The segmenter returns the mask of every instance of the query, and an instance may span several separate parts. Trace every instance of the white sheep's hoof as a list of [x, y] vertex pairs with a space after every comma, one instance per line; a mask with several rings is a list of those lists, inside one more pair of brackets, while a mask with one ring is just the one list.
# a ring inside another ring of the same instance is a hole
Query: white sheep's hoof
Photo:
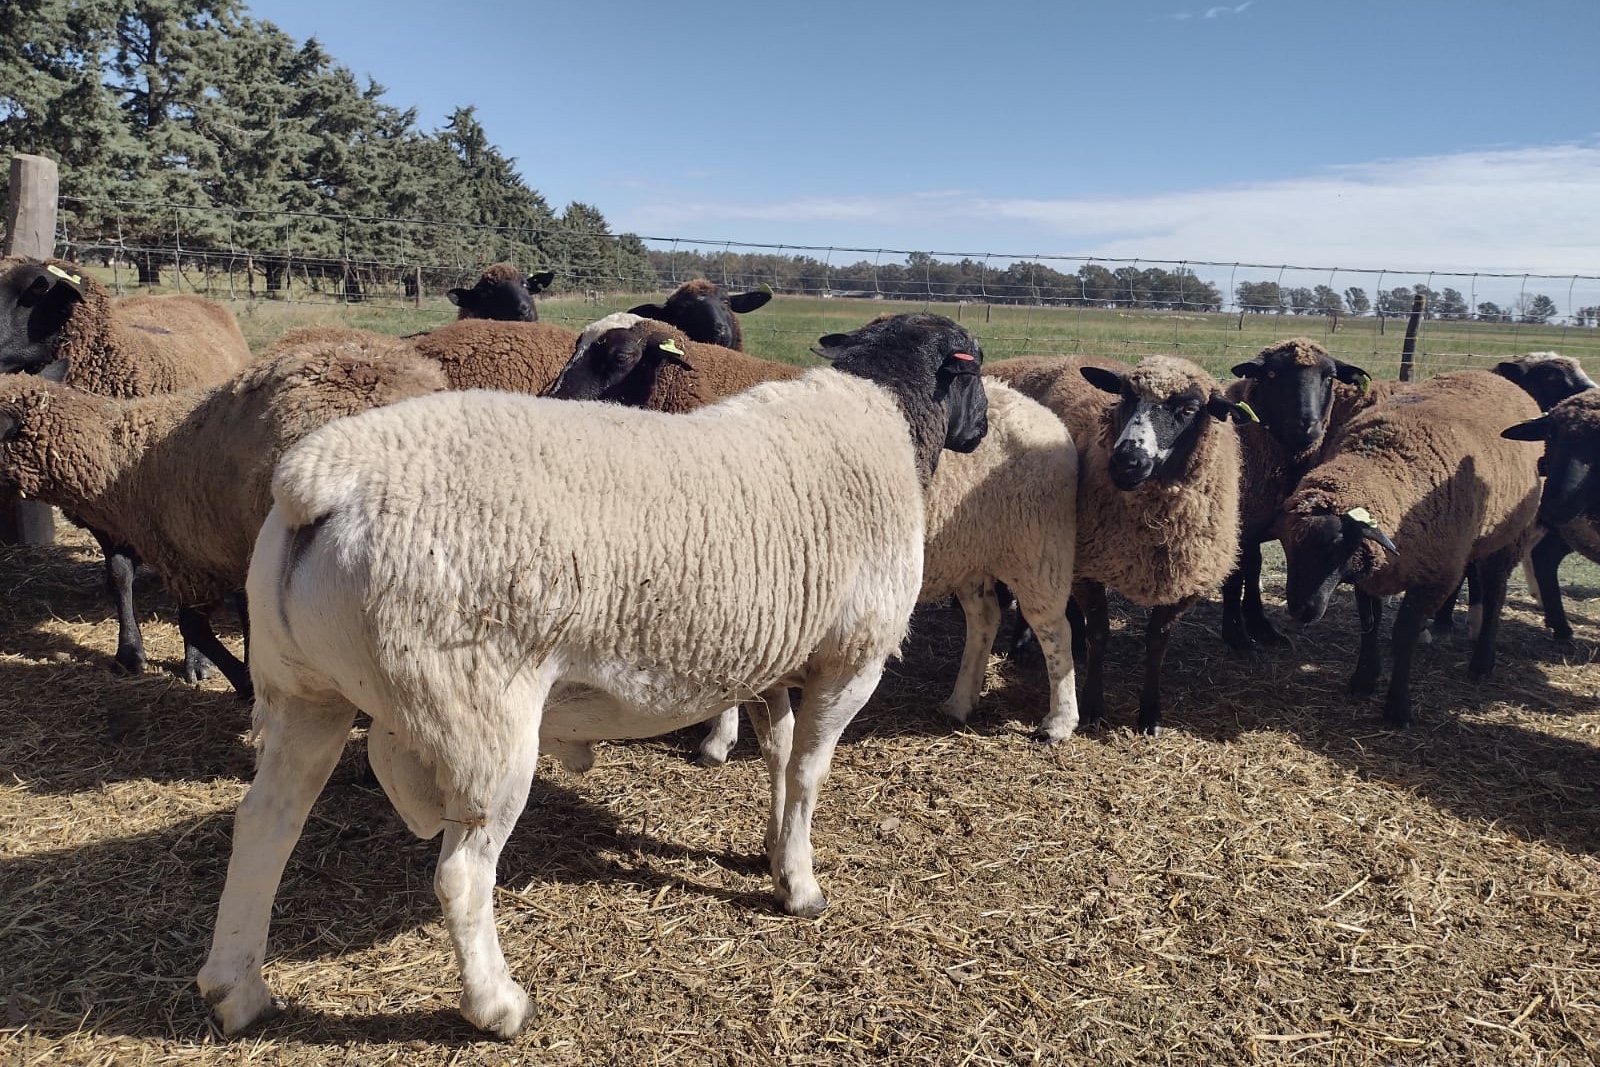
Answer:
[[202, 969], [198, 983], [203, 996], [211, 1006], [214, 1015], [225, 1035], [232, 1036], [255, 1024], [269, 1020], [284, 1010], [286, 1005], [283, 1000], [273, 997], [269, 988], [259, 974], [242, 979], [229, 987], [215, 984]]
[[[698, 760], [701, 765], [708, 767], [720, 766], [725, 764], [737, 742], [737, 718], [724, 716], [713, 720], [711, 727], [702, 739], [698, 748]], [[724, 720], [731, 718], [731, 723]]]
[[546, 750], [557, 757], [567, 771], [577, 774], [583, 774], [591, 770], [595, 762], [593, 744], [561, 741], [545, 741]]
[[975, 708], [975, 701], [967, 700], [953, 694], [939, 706], [943, 714], [957, 723], [965, 724]]
[[1078, 717], [1074, 715], [1070, 717], [1062, 716], [1057, 719], [1048, 719], [1042, 722], [1035, 731], [1035, 738], [1039, 741], [1046, 744], [1056, 744], [1071, 738], [1075, 732], [1078, 724]]
[[476, 997], [463, 996], [461, 1011], [466, 1020], [482, 1030], [493, 1033], [504, 1040], [514, 1038], [532, 1017], [532, 1002], [523, 989], [514, 982], [507, 983], [485, 995]]

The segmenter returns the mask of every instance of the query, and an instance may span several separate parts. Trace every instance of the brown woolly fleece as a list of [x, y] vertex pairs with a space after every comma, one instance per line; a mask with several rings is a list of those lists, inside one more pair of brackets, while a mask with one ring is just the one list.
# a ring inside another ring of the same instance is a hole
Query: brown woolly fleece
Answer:
[[394, 336], [336, 324], [314, 324], [290, 329], [276, 339], [262, 351], [260, 358], [264, 360], [273, 358], [293, 349], [316, 344], [341, 344], [369, 345], [396, 340]]
[[279, 454], [306, 434], [335, 418], [445, 388], [439, 368], [393, 338], [369, 345], [312, 345], [254, 364], [220, 386], [125, 400], [109, 399], [27, 375], [0, 376], [0, 416], [19, 420], [18, 434], [0, 445], [0, 479], [30, 497], [54, 504], [137, 551], [184, 606], [206, 606], [243, 587], [256, 534], [271, 507], [270, 483]]
[[1359, 590], [1370, 595], [1387, 596], [1414, 589], [1437, 593], [1439, 603], [1456, 588], [1468, 563], [1505, 550], [1518, 559], [1532, 540], [1539, 497], [1538, 444], [1500, 438], [1502, 428], [1539, 415], [1537, 404], [1519, 387], [1491, 372], [1470, 370], [1442, 374], [1410, 386], [1352, 418], [1327, 448], [1323, 461], [1306, 473], [1286, 503], [1280, 537], [1289, 553], [1306, 540], [1313, 517], [1365, 508], [1400, 551], [1392, 554], [1368, 541], [1358, 548]]
[[1170, 396], [1198, 384], [1208, 393], [1221, 393], [1217, 381], [1200, 366], [1174, 356], [1148, 356], [1133, 368], [1097, 357], [1029, 357], [998, 362], [983, 370], [1050, 408], [1067, 424], [1079, 452], [1076, 576], [1106, 585], [1142, 606], [1170, 605], [1215, 591], [1235, 566], [1239, 542], [1239, 443], [1231, 425], [1202, 414], [1198, 439], [1180, 476], [1165, 482], [1154, 478], [1129, 493], [1110, 482], [1110, 430], [1118, 398], [1092, 386], [1077, 369], [1087, 364], [1125, 371], [1136, 390], [1152, 397]]
[[552, 384], [573, 354], [579, 336], [575, 331], [539, 322], [515, 322], [480, 319], [462, 319], [409, 340], [418, 353], [440, 365], [452, 389], [492, 389], [537, 394]]
[[76, 264], [56, 258], [44, 261], [81, 276], [82, 299], [62, 327], [55, 356], [69, 359], [65, 383], [88, 392], [120, 398], [143, 396], [214, 384], [237, 372], [252, 360], [250, 350], [231, 311], [215, 302], [193, 295], [138, 296], [114, 300], [105, 288]]
[[682, 350], [693, 371], [671, 363], [663, 363], [644, 409], [670, 412], [687, 412], [743, 392], [761, 383], [797, 378], [807, 369], [801, 366], [757, 358], [731, 348], [691, 341], [677, 328], [657, 320], [644, 319], [629, 328], [654, 345], [671, 339]]

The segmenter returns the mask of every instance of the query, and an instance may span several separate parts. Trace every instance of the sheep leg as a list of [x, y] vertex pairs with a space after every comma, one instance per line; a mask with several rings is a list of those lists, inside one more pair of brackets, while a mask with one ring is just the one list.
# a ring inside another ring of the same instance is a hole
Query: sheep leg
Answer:
[[525, 990], [513, 979], [502, 952], [495, 923], [493, 897], [498, 857], [525, 806], [537, 764], [538, 746], [535, 739], [510, 755], [510, 765], [493, 800], [483, 807], [460, 795], [446, 799], [446, 827], [434, 884], [462, 976], [461, 1014], [475, 1026], [504, 1038], [515, 1037], [531, 1016], [532, 1004]]
[[[944, 715], [964, 724], [978, 703], [991, 650], [1000, 628], [1000, 607], [993, 583], [984, 578], [957, 589], [956, 595], [964, 614], [965, 640], [959, 673], [952, 692], [941, 707]], [[1018, 596], [1018, 606], [1023, 618], [1045, 618], [1037, 613]], [[1033, 633], [1043, 646], [1043, 640], [1036, 626]]]
[[1381, 655], [1379, 636], [1384, 609], [1383, 598], [1365, 594], [1359, 588], [1355, 591], [1361, 630], [1360, 643], [1356, 668], [1348, 683], [1350, 692], [1355, 695], [1369, 695], [1375, 691], [1381, 670]]
[[114, 604], [118, 619], [118, 645], [114, 660], [130, 673], [141, 673], [148, 663], [133, 602], [133, 585], [139, 557], [133, 549], [116, 544], [109, 536], [92, 528], [88, 528], [105, 556], [105, 583], [107, 592]]
[[1159, 733], [1162, 717], [1162, 705], [1160, 689], [1161, 672], [1172, 631], [1184, 612], [1195, 598], [1189, 597], [1175, 604], [1156, 606], [1150, 610], [1146, 631], [1146, 647], [1145, 668], [1137, 726], [1139, 733], [1153, 736]]
[[1084, 725], [1093, 725], [1103, 722], [1105, 716], [1104, 669], [1105, 652], [1109, 634], [1109, 609], [1104, 585], [1098, 582], [1084, 580], [1075, 585], [1074, 596], [1083, 611], [1086, 635], [1085, 650], [1085, 681], [1080, 710]]
[[1515, 554], [1502, 550], [1476, 563], [1474, 588], [1481, 592], [1481, 617], [1469, 670], [1471, 677], [1483, 679], [1492, 673], [1495, 663], [1495, 644], [1505, 601], [1509, 577], [1516, 564]]
[[1069, 599], [1066, 610], [1066, 617], [1071, 633], [1071, 652], [1075, 662], [1084, 662], [1087, 654], [1087, 623], [1082, 609], [1076, 599]]
[[1222, 635], [1226, 644], [1236, 651], [1247, 651], [1256, 643], [1277, 645], [1287, 643], [1285, 639], [1267, 618], [1261, 596], [1261, 573], [1263, 562], [1260, 542], [1246, 536], [1241, 542], [1239, 565], [1224, 581], [1222, 589], [1223, 612]]
[[722, 766], [737, 743], [739, 722], [737, 705], [726, 709], [711, 721], [698, 747], [698, 760], [704, 767]]
[[792, 754], [794, 719], [788, 687], [779, 687], [765, 692], [760, 699], [746, 703], [744, 707], [767, 765], [770, 778], [770, 796], [769, 817], [764, 837], [764, 849], [769, 858], [777, 856], [777, 847], [785, 804], [787, 768]]
[[1070, 737], [1077, 727], [1079, 716], [1075, 684], [1075, 667], [1068, 630], [1066, 606], [1060, 603], [1059, 595], [1041, 595], [1024, 586], [1018, 594], [1020, 608], [1028, 617], [1046, 620], [1035, 628], [1035, 634], [1044, 657], [1050, 685], [1050, 700], [1048, 713], [1035, 732], [1035, 738], [1050, 744]]
[[186, 645], [184, 680], [194, 685], [203, 675], [197, 664], [208, 661], [220, 670], [241, 698], [253, 700], [253, 689], [247, 668], [218, 639], [211, 626], [210, 607], [202, 608], [182, 607], [179, 611], [179, 628]]
[[881, 678], [884, 659], [875, 659], [849, 675], [808, 677], [794, 721], [793, 747], [786, 771], [784, 806], [771, 864], [779, 902], [788, 913], [806, 918], [820, 915], [828, 904], [815, 878], [810, 830], [818, 791], [828, 773], [833, 753], [841, 734], [872, 693]]
[[1538, 598], [1542, 605], [1545, 622], [1557, 642], [1566, 643], [1573, 639], [1573, 631], [1564, 608], [1559, 583], [1559, 565], [1572, 549], [1556, 530], [1547, 531], [1530, 552], [1529, 556]]
[[[1453, 613], [1463, 585], [1466, 581], [1465, 575], [1462, 580], [1446, 598], [1443, 604], [1433, 615], [1430, 629], [1432, 637], [1447, 638], [1452, 630]], [[1430, 636], [1426, 635], [1421, 639], [1425, 642], [1430, 641]]]
[[1409, 689], [1411, 669], [1421, 632], [1427, 620], [1437, 609], [1437, 594], [1414, 589], [1407, 592], [1396, 615], [1392, 638], [1392, 650], [1394, 661], [1385, 707], [1385, 721], [1394, 728], [1405, 728], [1411, 721], [1411, 703]]
[[[1274, 645], [1284, 645], [1288, 642], [1267, 617], [1261, 595], [1261, 574], [1263, 563], [1260, 542], [1254, 542], [1249, 550], [1250, 566], [1245, 572], [1242, 611], [1245, 628], [1250, 639], [1259, 644]], [[1242, 564], [1245, 558], [1242, 550], [1241, 559]]]
[[261, 974], [273, 902], [281, 877], [311, 807], [337, 764], [355, 717], [355, 707], [342, 701], [330, 706], [286, 698], [274, 703], [258, 702], [255, 716], [261, 739], [256, 776], [236, 812], [231, 859], [219, 904], [210, 954], [198, 976], [199, 988], [228, 1035], [273, 1014], [278, 1007]]

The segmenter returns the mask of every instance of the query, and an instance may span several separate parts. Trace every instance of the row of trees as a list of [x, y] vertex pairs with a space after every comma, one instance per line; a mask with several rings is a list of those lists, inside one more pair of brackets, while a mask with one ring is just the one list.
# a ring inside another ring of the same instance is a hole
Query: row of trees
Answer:
[[[1238, 307], [1248, 313], [1311, 315], [1409, 315], [1416, 295], [1424, 296], [1424, 316], [1429, 319], [1460, 321], [1476, 318], [1481, 321], [1546, 324], [1559, 313], [1554, 301], [1544, 294], [1522, 294], [1508, 309], [1490, 301], [1479, 302], [1473, 310], [1458, 290], [1447, 287], [1438, 292], [1423, 284], [1380, 291], [1375, 302], [1360, 287], [1348, 287], [1341, 293], [1326, 285], [1311, 287], [1282, 287], [1276, 282], [1240, 282], [1234, 291]], [[1582, 325], [1586, 316], [1592, 318], [1600, 309], [1586, 308], [1573, 313]]]
[[[0, 150], [51, 155], [61, 166], [65, 230], [79, 247], [126, 248], [150, 282], [179, 245], [187, 254], [244, 250], [273, 290], [292, 263], [419, 264], [466, 270], [506, 258], [530, 268], [553, 267], [571, 287], [588, 288], [600, 277], [635, 287], [654, 278], [639, 241], [612, 236], [599, 209], [576, 201], [557, 214], [518, 174], [515, 163], [494, 146], [470, 106], [456, 110], [442, 130], [421, 131], [415, 111], [386, 103], [382, 85], [359, 82], [313, 39], [298, 43], [271, 23], [251, 19], [240, 0], [4, 0], [0, 13]], [[434, 227], [374, 220], [430, 220]]]

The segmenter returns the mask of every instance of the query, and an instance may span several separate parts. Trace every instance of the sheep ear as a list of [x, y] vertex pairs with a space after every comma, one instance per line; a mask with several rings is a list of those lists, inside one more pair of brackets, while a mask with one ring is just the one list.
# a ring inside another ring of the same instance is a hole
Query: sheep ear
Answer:
[[851, 343], [852, 334], [833, 333], [820, 337], [818, 343], [810, 349], [815, 355], [830, 362], [838, 358], [842, 353], [833, 350], [844, 349]]
[[46, 365], [36, 373], [41, 379], [58, 383], [63, 382], [70, 367], [70, 358], [60, 358]]
[[525, 280], [526, 290], [532, 295], [545, 291], [553, 283], [556, 273], [552, 270], [530, 275]]
[[1520, 364], [1510, 361], [1502, 361], [1493, 368], [1494, 373], [1520, 386], [1523, 382], [1525, 368]]
[[1358, 538], [1371, 540], [1385, 548], [1390, 552], [1399, 555], [1398, 549], [1394, 543], [1378, 526], [1368, 510], [1364, 506], [1351, 509], [1342, 516], [1343, 521], [1349, 526], [1353, 527]]
[[56, 264], [52, 263], [46, 265], [46, 271], [57, 279], [59, 283], [65, 285], [81, 297], [83, 293], [83, 282], [81, 274], [70, 272]]
[[449, 289], [445, 294], [449, 302], [454, 306], [460, 307], [462, 303], [462, 298], [468, 291], [463, 288], [458, 287]]
[[1533, 419], [1514, 425], [1503, 430], [1501, 435], [1504, 439], [1523, 441], [1545, 441], [1549, 440], [1551, 429], [1549, 414], [1545, 414]]
[[671, 363], [685, 370], [693, 372], [696, 368], [685, 358], [686, 354], [676, 341], [670, 338], [652, 346], [655, 350], [661, 354], [664, 362]]
[[1255, 379], [1264, 367], [1264, 359], [1259, 356], [1254, 359], [1237, 364], [1231, 368], [1231, 372], [1235, 377]]
[[1120, 395], [1124, 385], [1124, 377], [1122, 373], [1104, 368], [1092, 366], [1084, 366], [1079, 368], [1081, 374], [1091, 385], [1102, 391]]
[[659, 304], [647, 303], [629, 309], [628, 313], [660, 321], [665, 321], [666, 313], [665, 308]]
[[1214, 393], [1207, 403], [1207, 412], [1218, 421], [1226, 421], [1231, 418], [1238, 423], [1259, 423], [1260, 419], [1247, 403], [1230, 401], [1222, 394]]
[[1360, 367], [1334, 359], [1335, 371], [1335, 377], [1342, 383], [1354, 386], [1364, 395], [1369, 389], [1372, 379], [1370, 374]]
[[752, 312], [766, 305], [773, 298], [771, 289], [766, 290], [730, 295], [728, 301], [730, 308], [735, 312], [741, 314]]

